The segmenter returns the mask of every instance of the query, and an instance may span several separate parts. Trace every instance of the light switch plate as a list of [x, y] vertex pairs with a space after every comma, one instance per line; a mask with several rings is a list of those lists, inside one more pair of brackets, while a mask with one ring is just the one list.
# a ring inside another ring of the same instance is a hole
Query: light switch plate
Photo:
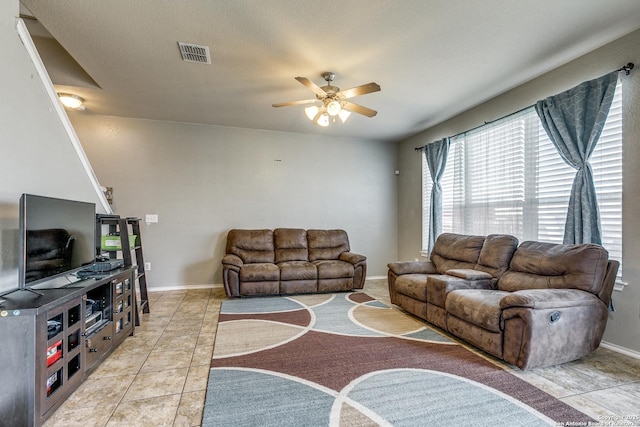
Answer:
[[156, 214], [146, 214], [145, 217], [145, 222], [148, 223], [158, 223], [158, 215]]

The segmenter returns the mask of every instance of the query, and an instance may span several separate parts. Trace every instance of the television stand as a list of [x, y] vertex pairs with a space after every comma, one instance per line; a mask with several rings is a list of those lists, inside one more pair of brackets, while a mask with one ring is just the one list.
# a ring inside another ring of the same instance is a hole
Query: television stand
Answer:
[[[3, 294], [0, 294], [0, 298], [1, 297], [17, 292], [22, 291], [28, 291], [38, 295], [39, 296], [43, 296], [45, 295], [41, 293], [28, 287], [23, 287], [25, 288], [20, 288], [7, 292]], [[7, 300], [2, 300], [2, 302], [6, 301]]]
[[44, 294], [28, 287], [26, 287], [18, 289], [18, 291], [28, 291], [33, 293], [39, 296], [44, 296]]
[[41, 426], [46, 420], [105, 358], [134, 331], [136, 313], [135, 266], [119, 268], [103, 276], [66, 283], [62, 288], [54, 279], [48, 288], [46, 282], [36, 285], [38, 290], [26, 288], [17, 289], [3, 296], [5, 300], [0, 308], [0, 340], [3, 344], [0, 372], [0, 394], [2, 400], [0, 425]]

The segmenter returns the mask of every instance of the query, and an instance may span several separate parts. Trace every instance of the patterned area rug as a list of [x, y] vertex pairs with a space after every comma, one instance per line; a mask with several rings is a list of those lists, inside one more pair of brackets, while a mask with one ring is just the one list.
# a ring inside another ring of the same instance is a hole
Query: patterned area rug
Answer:
[[389, 307], [363, 293], [332, 294], [229, 300], [222, 303], [203, 416], [203, 426], [489, 426], [497, 426], [586, 425], [590, 418], [454, 342], [416, 319], [394, 308]]

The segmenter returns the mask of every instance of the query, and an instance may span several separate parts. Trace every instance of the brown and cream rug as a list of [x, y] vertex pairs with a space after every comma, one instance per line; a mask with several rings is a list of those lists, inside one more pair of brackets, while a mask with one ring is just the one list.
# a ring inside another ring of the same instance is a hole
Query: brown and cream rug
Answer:
[[231, 300], [222, 303], [203, 416], [203, 426], [496, 426], [587, 425], [592, 419], [449, 339], [427, 325], [395, 308], [391, 308], [363, 293], [329, 294]]

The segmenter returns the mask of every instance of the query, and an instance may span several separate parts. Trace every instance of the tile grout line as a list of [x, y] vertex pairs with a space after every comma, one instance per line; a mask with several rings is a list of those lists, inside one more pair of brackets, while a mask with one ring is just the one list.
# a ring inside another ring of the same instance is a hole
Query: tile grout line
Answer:
[[[130, 383], [125, 392], [120, 399], [114, 410], [111, 414], [105, 425], [105, 427], [111, 422], [113, 416], [117, 411], [120, 406], [123, 402], [124, 398], [131, 387], [141, 373], [140, 372], [148, 360], [150, 355], [156, 348], [160, 339], [165, 332], [167, 326], [171, 321], [177, 312], [177, 308], [172, 314], [170, 319], [168, 323], [164, 326], [159, 338], [153, 345], [146, 355], [144, 362], [140, 366], [135, 373], [133, 381]], [[163, 295], [159, 297], [156, 301], [156, 303], [160, 304], [163, 296], [167, 295], [164, 291]], [[176, 408], [176, 413], [173, 417], [173, 424], [175, 421], [177, 414], [178, 408]], [[183, 302], [186, 292], [182, 297], [178, 306]], [[117, 420], [112, 420], [115, 422]]]

